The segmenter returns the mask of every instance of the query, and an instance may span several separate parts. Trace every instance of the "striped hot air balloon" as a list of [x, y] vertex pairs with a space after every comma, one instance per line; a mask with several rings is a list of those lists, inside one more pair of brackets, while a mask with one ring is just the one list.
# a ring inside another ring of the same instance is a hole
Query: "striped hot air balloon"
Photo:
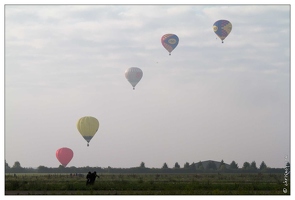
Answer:
[[170, 56], [171, 54], [171, 52], [175, 49], [179, 42], [179, 39], [177, 35], [173, 34], [166, 34], [162, 36], [161, 41], [161, 42], [164, 47], [169, 53]]
[[215, 33], [222, 41], [223, 44], [223, 41], [230, 33], [232, 29], [232, 25], [231, 22], [230, 22], [226, 20], [220, 20], [216, 21], [213, 25], [213, 29]]

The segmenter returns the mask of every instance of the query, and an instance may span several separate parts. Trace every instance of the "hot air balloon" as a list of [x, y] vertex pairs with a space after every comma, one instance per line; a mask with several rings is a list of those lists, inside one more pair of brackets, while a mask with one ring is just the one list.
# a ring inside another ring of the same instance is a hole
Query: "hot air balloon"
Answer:
[[80, 118], [77, 123], [77, 128], [80, 133], [82, 136], [87, 142], [87, 146], [89, 146], [89, 143], [90, 141], [96, 133], [99, 127], [99, 123], [97, 119], [93, 117], [89, 116], [85, 116], [85, 117]]
[[133, 87], [133, 91], [135, 88], [135, 87], [141, 79], [143, 75], [143, 73], [141, 69], [136, 67], [132, 67], [125, 70], [125, 76], [126, 78], [130, 83]]
[[59, 149], [56, 152], [56, 156], [60, 163], [65, 167], [66, 167], [68, 163], [72, 160], [73, 156], [73, 152], [70, 148], [64, 147]]
[[228, 36], [232, 29], [232, 25], [229, 21], [225, 20], [220, 20], [216, 21], [213, 25], [213, 29], [215, 33], [222, 41], [223, 44], [223, 40]]
[[161, 41], [161, 42], [164, 47], [169, 53], [170, 56], [171, 54], [171, 52], [175, 49], [179, 42], [179, 39], [177, 35], [173, 34], [166, 34], [162, 36]]

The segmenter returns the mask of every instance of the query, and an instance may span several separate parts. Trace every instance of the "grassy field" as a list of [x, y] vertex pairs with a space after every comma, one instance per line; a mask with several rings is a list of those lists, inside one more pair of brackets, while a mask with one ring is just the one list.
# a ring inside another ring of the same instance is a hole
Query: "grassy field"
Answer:
[[[16, 177], [12, 174], [6, 174], [5, 179], [5, 194], [8, 195], [225, 195], [290, 195], [290, 183], [287, 188], [283, 183], [284, 179], [284, 174], [226, 174], [220, 174], [216, 173], [214, 174], [100, 174], [100, 178], [96, 180], [95, 184], [91, 186], [86, 186], [86, 173], [82, 176], [71, 176], [68, 174], [16, 174]], [[285, 187], [287, 189], [287, 193], [282, 192]]]

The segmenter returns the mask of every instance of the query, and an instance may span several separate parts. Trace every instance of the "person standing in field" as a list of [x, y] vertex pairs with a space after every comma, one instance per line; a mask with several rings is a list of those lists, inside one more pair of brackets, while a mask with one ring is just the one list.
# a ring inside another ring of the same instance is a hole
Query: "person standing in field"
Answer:
[[99, 179], [99, 177], [96, 173], [96, 171], [95, 171], [92, 173], [89, 171], [86, 177], [87, 181], [86, 180], [86, 185], [93, 185], [95, 181], [96, 177], [98, 177]]
[[87, 181], [86, 180], [86, 185], [92, 184], [91, 183], [91, 179], [92, 173], [89, 171], [86, 177]]
[[95, 181], [96, 177], [98, 177], [99, 179], [99, 177], [96, 173], [96, 171], [94, 171], [91, 175], [90, 180], [90, 184], [92, 184], [93, 185]]

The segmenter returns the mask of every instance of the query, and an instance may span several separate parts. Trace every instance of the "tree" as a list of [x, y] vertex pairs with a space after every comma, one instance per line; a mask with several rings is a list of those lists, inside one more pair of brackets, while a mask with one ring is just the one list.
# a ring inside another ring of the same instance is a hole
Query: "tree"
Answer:
[[226, 168], [225, 164], [223, 160], [221, 160], [219, 167], [220, 171], [221, 170], [227, 169]]
[[109, 173], [111, 173], [112, 169], [110, 166], [108, 166], [107, 171]]
[[204, 168], [203, 164], [200, 160], [197, 165], [197, 169], [203, 170]]
[[140, 168], [145, 168], [145, 164], [146, 163], [142, 162], [141, 161]]
[[12, 168], [18, 169], [22, 169], [21, 165], [19, 161], [16, 161], [13, 166]]
[[209, 161], [207, 167], [206, 165], [206, 169], [210, 169], [215, 170], [217, 169], [215, 162], [211, 161]]
[[232, 161], [230, 165], [230, 169], [238, 169], [238, 164], [234, 161]]
[[260, 168], [258, 169], [263, 170], [267, 169], [267, 167], [264, 161], [263, 160], [261, 164], [260, 163]]
[[196, 164], [193, 162], [189, 167], [190, 169], [194, 171], [195, 169], [196, 171]]
[[184, 165], [184, 168], [189, 168], [189, 166], [190, 166], [188, 162], [187, 161]]
[[168, 169], [168, 165], [165, 163], [164, 162], [162, 169]]
[[250, 166], [251, 169], [255, 169], [256, 171], [257, 168], [255, 160], [254, 162], [253, 160]]
[[176, 162], [174, 167], [175, 169], [179, 169], [180, 167], [181, 166], [177, 163], [179, 162]]
[[5, 170], [11, 169], [10, 168], [10, 167], [6, 161], [5, 159]]
[[246, 169], [244, 170], [250, 169], [250, 163], [248, 162], [244, 162], [242, 169]]
[[44, 166], [39, 166], [37, 169], [37, 170], [39, 173], [43, 173], [48, 172], [48, 168]]

